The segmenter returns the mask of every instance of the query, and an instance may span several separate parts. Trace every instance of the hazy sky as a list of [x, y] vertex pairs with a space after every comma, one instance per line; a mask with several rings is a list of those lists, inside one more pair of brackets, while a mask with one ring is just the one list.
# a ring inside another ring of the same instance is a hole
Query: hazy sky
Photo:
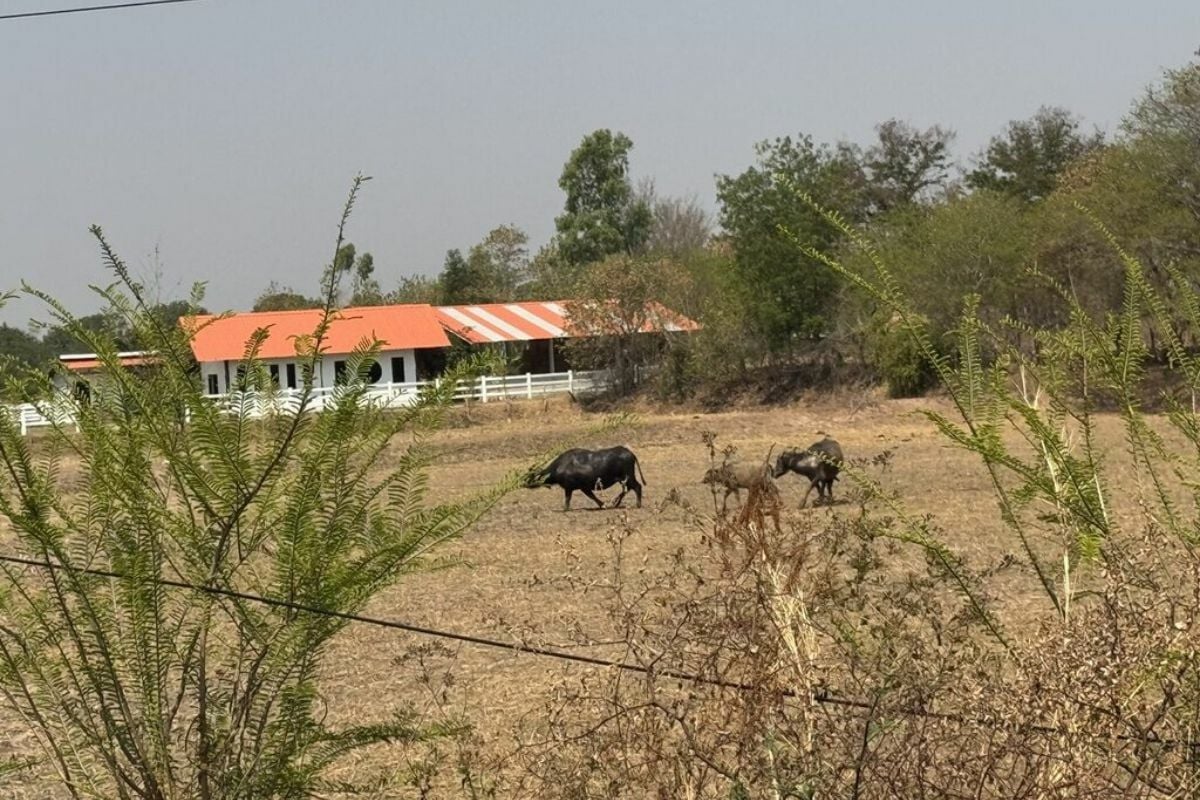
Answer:
[[[820, 140], [868, 140], [877, 122], [896, 116], [922, 127], [937, 123], [958, 131], [956, 154], [964, 161], [1012, 119], [1028, 117], [1042, 104], [1064, 105], [1105, 130], [1112, 130], [1135, 97], [1166, 68], [1186, 63], [1200, 44], [1200, 4], [1197, 0], [1038, 2], [651, 2], [328, 0], [203, 0], [176, 5], [0, 22], [0, 289], [28, 280], [84, 313], [98, 306], [86, 284], [108, 281], [87, 227], [98, 222], [130, 265], [145, 276], [160, 268], [163, 294], [181, 296], [196, 279], [208, 282], [207, 305], [213, 310], [246, 308], [271, 279], [311, 293], [331, 254], [336, 218], [354, 173], [372, 174], [348, 230], [351, 241], [373, 253], [381, 286], [392, 289], [402, 274], [437, 272], [447, 248], [467, 248], [500, 223], [514, 223], [529, 232], [535, 248], [549, 238], [563, 198], [556, 182], [564, 160], [583, 135], [602, 126], [624, 131], [633, 139], [632, 176], [654, 178], [661, 194], [694, 194], [713, 208], [714, 173], [739, 172], [752, 162], [755, 141], [803, 131]], [[0, 0], [0, 13], [91, 4], [77, 0]], [[42, 307], [26, 300], [0, 310], [0, 319], [21, 326]]]

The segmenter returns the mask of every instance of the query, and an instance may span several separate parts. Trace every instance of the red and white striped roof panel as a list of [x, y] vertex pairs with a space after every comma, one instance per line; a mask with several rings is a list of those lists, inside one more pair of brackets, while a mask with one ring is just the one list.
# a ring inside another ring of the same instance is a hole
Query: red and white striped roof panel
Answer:
[[477, 344], [492, 342], [551, 339], [567, 336], [567, 311], [557, 302], [522, 302], [434, 307], [438, 320], [444, 327], [470, 343]]
[[[440, 325], [471, 344], [482, 344], [491, 342], [540, 340], [585, 335], [589, 333], [571, 328], [568, 309], [569, 301], [535, 301], [531, 302], [444, 306], [434, 308]], [[699, 329], [697, 323], [654, 302], [643, 330], [647, 332], [660, 330], [673, 331], [686, 331]]]

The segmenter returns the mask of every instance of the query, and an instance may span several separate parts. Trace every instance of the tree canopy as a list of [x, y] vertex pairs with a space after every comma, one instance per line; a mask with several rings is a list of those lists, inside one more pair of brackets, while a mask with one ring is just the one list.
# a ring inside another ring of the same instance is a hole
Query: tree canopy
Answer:
[[994, 137], [977, 160], [977, 166], [966, 174], [966, 183], [974, 189], [989, 189], [1013, 195], [1029, 202], [1046, 199], [1056, 187], [1059, 176], [1070, 164], [1101, 145], [1104, 138], [1098, 133], [1088, 136], [1081, 133], [1079, 120], [1067, 110], [1059, 107], [1042, 107], [1031, 119], [1010, 122], [1004, 134]]
[[936, 125], [922, 131], [904, 121], [890, 119], [876, 127], [877, 141], [865, 151], [862, 163], [868, 177], [868, 195], [875, 212], [887, 212], [928, 198], [931, 191], [944, 187], [949, 176], [951, 165], [950, 145], [955, 137], [951, 131]]
[[441, 287], [442, 302], [449, 304], [461, 304], [486, 302], [487, 298], [482, 292], [471, 273], [471, 267], [459, 249], [452, 249], [447, 252], [439, 279]]
[[689, 253], [701, 250], [713, 236], [713, 221], [711, 215], [704, 209], [695, 195], [684, 197], [658, 196], [653, 181], [646, 180], [639, 187], [638, 196], [651, 209], [652, 221], [650, 231], [641, 249], [650, 254], [671, 256], [677, 258]]
[[273, 311], [284, 311], [317, 308], [321, 306], [321, 301], [304, 295], [287, 286], [282, 286], [273, 281], [268, 286], [256, 299], [252, 307], [254, 312]]
[[808, 135], [764, 141], [757, 146], [757, 163], [737, 176], [718, 175], [717, 186], [721, 225], [734, 251], [734, 265], [750, 305], [746, 310], [758, 326], [768, 347], [774, 350], [785, 349], [799, 339], [810, 339], [824, 332], [833, 311], [831, 303], [838, 282], [828, 269], [802, 252], [799, 243], [824, 250], [833, 249], [841, 235], [800, 195], [807, 194], [854, 222], [867, 218], [866, 176], [853, 148], [818, 145]]
[[635, 196], [629, 175], [628, 155], [634, 144], [624, 133], [601, 129], [585, 137], [566, 162], [558, 184], [566, 194], [564, 212], [556, 220], [559, 250], [566, 262], [576, 265], [591, 263], [615, 253], [632, 254], [645, 242], [650, 232], [652, 220], [650, 208]]
[[28, 366], [37, 366], [47, 362], [57, 356], [50, 344], [25, 331], [11, 327], [6, 324], [0, 324], [0, 353], [16, 361]]

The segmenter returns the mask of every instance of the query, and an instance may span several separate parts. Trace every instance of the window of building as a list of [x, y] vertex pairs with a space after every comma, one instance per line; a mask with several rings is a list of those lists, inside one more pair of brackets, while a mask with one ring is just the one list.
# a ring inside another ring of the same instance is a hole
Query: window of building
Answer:
[[405, 361], [404, 357], [391, 357], [391, 381], [394, 383], [402, 383], [406, 382], [405, 367]]
[[215, 395], [219, 393], [219, 380], [217, 374], [209, 374], [207, 377], [207, 393], [210, 395]]
[[335, 384], [341, 384], [346, 382], [346, 362], [343, 360], [334, 361], [334, 376]]
[[381, 366], [378, 361], [372, 361], [367, 373], [367, 382], [371, 384], [377, 383], [382, 377], [383, 372]]
[[286, 388], [293, 389], [297, 388], [297, 377], [296, 366], [293, 362], [286, 365]]
[[280, 370], [278, 364], [271, 364], [269, 367], [269, 372], [271, 380], [275, 387], [280, 387]]

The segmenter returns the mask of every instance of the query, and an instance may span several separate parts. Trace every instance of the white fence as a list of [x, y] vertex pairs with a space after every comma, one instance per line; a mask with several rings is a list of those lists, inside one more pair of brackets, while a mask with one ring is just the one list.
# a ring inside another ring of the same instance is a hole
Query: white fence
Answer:
[[[470, 381], [460, 381], [453, 396], [456, 401], [475, 400], [484, 403], [510, 399], [531, 398], [566, 392], [583, 394], [607, 387], [610, 377], [606, 371], [584, 372], [569, 371], [561, 373], [486, 376]], [[255, 392], [244, 392], [208, 396], [212, 401], [229, 413], [250, 418], [256, 418], [275, 413], [293, 412], [298, 408], [301, 391], [284, 389], [269, 396]], [[24, 434], [35, 428], [57, 425], [75, 426], [71, 402], [52, 400], [38, 404], [25, 404], [7, 407]], [[380, 383], [368, 387], [367, 398], [383, 407], [398, 408], [414, 404], [426, 386], [440, 386], [440, 379], [403, 383]], [[309, 405], [312, 410], [321, 411], [341, 391], [341, 387], [321, 387], [313, 390]]]
[[[605, 387], [610, 379], [606, 371], [586, 372], [569, 371], [564, 373], [526, 374], [506, 376], [486, 376], [473, 380], [459, 381], [452, 399], [458, 401], [474, 400], [485, 403], [509, 399], [530, 398], [565, 392], [585, 393]], [[237, 414], [251, 417], [297, 409], [300, 397], [300, 390], [281, 390], [270, 397], [253, 392], [212, 395], [211, 399]], [[401, 383], [377, 383], [367, 388], [367, 399], [385, 407], [402, 407], [415, 404], [422, 390], [430, 386], [440, 387], [442, 380], [438, 380]], [[314, 388], [310, 398], [310, 408], [320, 411], [342, 391], [341, 386]]]
[[49, 427], [54, 425], [67, 426], [75, 426], [74, 414], [70, 403], [53, 400], [46, 403], [36, 405], [28, 403], [7, 407], [14, 420], [20, 427], [22, 435], [26, 435], [32, 428]]

